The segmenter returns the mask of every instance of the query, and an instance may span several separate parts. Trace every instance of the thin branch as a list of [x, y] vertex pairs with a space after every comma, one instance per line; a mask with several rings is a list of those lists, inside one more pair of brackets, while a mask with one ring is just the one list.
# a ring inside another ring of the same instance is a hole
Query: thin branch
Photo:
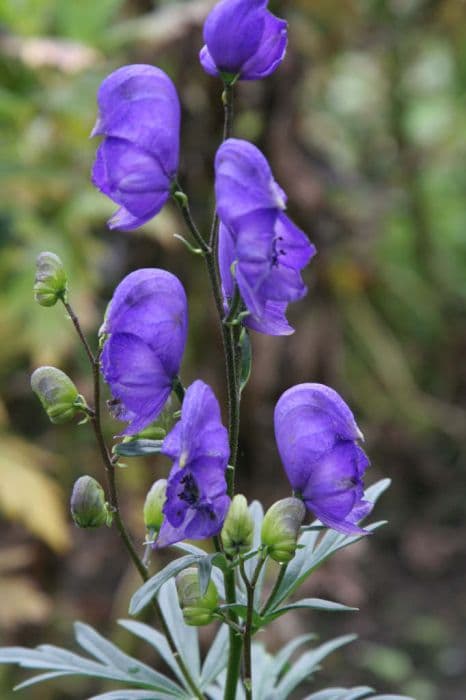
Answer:
[[[146, 566], [139, 556], [135, 548], [121, 516], [117, 489], [115, 464], [109, 452], [103, 435], [101, 421], [100, 370], [100, 352], [93, 354], [76, 315], [69, 304], [63, 301], [88, 357], [92, 369], [94, 390], [94, 414], [90, 418], [105, 470], [108, 492], [108, 500], [116, 527], [133, 563], [145, 583], [150, 577]], [[164, 617], [158, 601], [154, 598], [152, 605], [157, 615], [164, 634], [188, 686], [198, 700], [204, 700], [204, 696], [197, 687], [183, 660], [178, 653], [176, 645]]]

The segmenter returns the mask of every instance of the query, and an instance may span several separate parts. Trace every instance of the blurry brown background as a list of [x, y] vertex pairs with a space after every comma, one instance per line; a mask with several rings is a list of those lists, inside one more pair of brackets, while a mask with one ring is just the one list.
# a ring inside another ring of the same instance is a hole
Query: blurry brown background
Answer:
[[[271, 3], [272, 10], [290, 21], [290, 48], [285, 62], [270, 80], [238, 87], [235, 135], [256, 141], [270, 159], [277, 179], [289, 195], [289, 213], [317, 245], [318, 253], [306, 273], [310, 294], [289, 311], [297, 332], [289, 339], [254, 335], [254, 373], [244, 397], [240, 465], [240, 488], [268, 505], [288, 492], [273, 439], [272, 411], [279, 394], [292, 383], [321, 380], [340, 391], [357, 413], [373, 465], [367, 481], [389, 475], [394, 485], [377, 507], [376, 515], [391, 522], [382, 532], [339, 555], [312, 577], [305, 592], [361, 607], [358, 615], [301, 615], [276, 623], [265, 641], [271, 648], [303, 630], [316, 629], [322, 638], [357, 630], [360, 641], [331, 658], [309, 688], [364, 682], [388, 691], [409, 693], [417, 700], [463, 700], [466, 694], [465, 430], [466, 426], [466, 238], [465, 169], [466, 5], [463, 0], [297, 0]], [[0, 335], [1, 429], [0, 476], [0, 642], [4, 644], [71, 643], [73, 618], [89, 622], [134, 653], [131, 640], [112, 620], [126, 616], [128, 597], [138, 584], [113, 531], [84, 532], [71, 527], [66, 504], [73, 481], [84, 472], [99, 477], [100, 463], [87, 427], [51, 427], [29, 389], [29, 373], [39, 364], [55, 364], [71, 374], [82, 392], [89, 395], [90, 381], [84, 357], [60, 308], [37, 308], [31, 299], [35, 256], [43, 249], [60, 254], [70, 275], [71, 300], [93, 338], [113, 288], [126, 273], [141, 266], [163, 266], [182, 277], [190, 298], [190, 338], [183, 369], [185, 384], [198, 376], [214, 385], [219, 396], [224, 393], [223, 363], [213, 309], [205, 303], [208, 288], [201, 261], [189, 254], [172, 236], [184, 232], [176, 212], [170, 207], [142, 230], [128, 234], [107, 232], [105, 222], [115, 207], [90, 186], [89, 173], [96, 144], [87, 140], [96, 115], [95, 92], [104, 75], [124, 63], [150, 62], [167, 70], [178, 86], [183, 107], [181, 178], [201, 227], [207, 227], [212, 212], [212, 159], [220, 138], [222, 115], [219, 83], [202, 72], [197, 60], [203, 22], [211, 0], [165, 1], [125, 0], [0, 0], [0, 180]], [[143, 541], [141, 506], [150, 482], [168, 469], [165, 460], [132, 461], [120, 474], [121, 499], [136, 539]], [[65, 680], [38, 686], [17, 696], [42, 700], [79, 700], [99, 688], [81, 681]], [[0, 666], [0, 698], [12, 699], [11, 686], [25, 675]], [[109, 418], [108, 438], [118, 430]]]

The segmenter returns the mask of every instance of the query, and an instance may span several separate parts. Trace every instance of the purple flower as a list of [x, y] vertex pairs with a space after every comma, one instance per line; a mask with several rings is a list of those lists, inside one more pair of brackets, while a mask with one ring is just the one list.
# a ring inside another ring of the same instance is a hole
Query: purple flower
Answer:
[[275, 408], [275, 432], [278, 448], [289, 480], [293, 489], [303, 500], [308, 509], [312, 511], [320, 521], [329, 527], [347, 534], [366, 533], [356, 524], [372, 510], [372, 504], [364, 500], [363, 475], [370, 462], [356, 441], [364, 439], [349, 408], [340, 396], [331, 388], [318, 384], [301, 384], [291, 388], [282, 395]]
[[286, 195], [275, 181], [267, 160], [257, 148], [246, 141], [229, 138], [218, 150], [215, 163], [217, 208], [221, 221], [219, 236], [219, 264], [224, 295], [227, 302], [231, 299], [236, 281], [242, 298], [250, 314], [244, 322], [251, 328], [270, 335], [285, 335], [293, 332], [286, 319], [285, 315], [288, 303], [302, 298], [308, 292], [300, 273], [315, 253], [315, 248], [301, 230], [297, 228], [285, 214]]
[[208, 15], [204, 27], [204, 36], [205, 44], [200, 53], [200, 61], [205, 71], [211, 75], [228, 74], [232, 76], [239, 76], [239, 80], [254, 80], [264, 78], [274, 72], [284, 58], [287, 44], [287, 23], [271, 14], [267, 9], [268, 0], [221, 0]]
[[139, 227], [157, 214], [170, 196], [170, 187], [177, 173], [179, 154], [180, 106], [176, 90], [171, 80], [162, 70], [149, 65], [137, 64], [122, 67], [109, 75], [100, 86], [98, 94], [99, 115], [91, 136], [100, 135], [105, 137], [98, 149], [92, 173], [92, 180], [95, 186], [120, 206], [108, 223], [110, 228], [129, 230]]
[[158, 269], [141, 269], [128, 275], [116, 288], [102, 328], [102, 333], [108, 336], [102, 352], [102, 372], [114, 398], [117, 407], [115, 413], [119, 420], [130, 422], [122, 434], [131, 435], [139, 432], [158, 417], [172, 390], [173, 381], [179, 370], [187, 336], [187, 302], [185, 292], [179, 280], [169, 272]]
[[219, 533], [221, 529], [231, 501], [226, 492], [227, 488], [225, 476], [229, 455], [228, 432], [222, 424], [219, 405], [210, 387], [198, 379], [187, 389], [183, 403], [181, 419], [164, 440], [162, 452], [174, 461], [168, 480], [165, 504], [163, 510], [165, 517], [155, 547], [163, 547], [186, 539], [204, 539]]

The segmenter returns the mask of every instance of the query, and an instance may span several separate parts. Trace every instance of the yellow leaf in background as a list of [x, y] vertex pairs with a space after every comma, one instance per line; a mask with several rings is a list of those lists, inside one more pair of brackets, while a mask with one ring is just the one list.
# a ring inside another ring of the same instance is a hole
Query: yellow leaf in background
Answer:
[[[0, 509], [6, 518], [19, 521], [32, 533], [44, 541], [57, 552], [64, 552], [69, 545], [69, 528], [65, 511], [63, 494], [58, 484], [40, 470], [47, 454], [15, 438], [4, 437], [0, 454]], [[48, 461], [54, 461], [54, 457], [50, 456]]]
[[0, 578], [0, 597], [2, 604], [0, 607], [0, 628], [14, 628], [17, 624], [31, 623], [36, 624], [44, 622], [52, 611], [52, 602], [45, 594], [41, 592], [25, 577], [8, 577], [4, 578]]

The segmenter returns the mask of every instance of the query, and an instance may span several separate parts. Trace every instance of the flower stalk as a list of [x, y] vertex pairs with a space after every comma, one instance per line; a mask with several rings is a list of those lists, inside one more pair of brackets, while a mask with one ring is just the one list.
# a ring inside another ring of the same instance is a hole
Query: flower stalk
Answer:
[[[139, 556], [123, 521], [120, 510], [115, 468], [118, 456], [111, 457], [104, 439], [101, 420], [100, 362], [101, 349], [94, 354], [85, 336], [77, 316], [69, 303], [63, 300], [64, 305], [80, 339], [90, 363], [93, 377], [94, 411], [89, 417], [92, 425], [105, 471], [107, 484], [109, 509], [123, 543], [131, 559], [141, 578], [145, 583], [149, 578], [147, 567]], [[197, 687], [187, 667], [177, 651], [176, 645], [157, 599], [153, 599], [152, 604], [160, 623], [161, 627], [182, 674], [188, 686], [198, 700], [204, 700], [204, 696]]]

